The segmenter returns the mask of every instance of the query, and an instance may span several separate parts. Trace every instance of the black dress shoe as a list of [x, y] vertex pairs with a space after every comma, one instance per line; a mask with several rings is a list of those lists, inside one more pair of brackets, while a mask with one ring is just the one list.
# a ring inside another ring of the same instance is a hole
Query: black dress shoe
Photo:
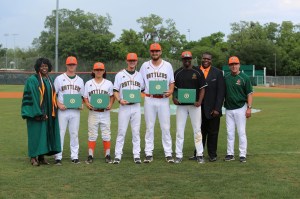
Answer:
[[209, 157], [209, 162], [213, 162], [217, 161], [217, 157]]

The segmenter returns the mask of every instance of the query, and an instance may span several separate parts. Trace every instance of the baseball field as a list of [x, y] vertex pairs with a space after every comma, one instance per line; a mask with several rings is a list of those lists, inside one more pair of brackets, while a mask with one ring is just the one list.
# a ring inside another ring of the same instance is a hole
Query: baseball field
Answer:
[[[80, 157], [81, 164], [77, 165], [72, 164], [70, 160], [69, 143], [69, 134], [66, 135], [62, 166], [53, 166], [53, 157], [47, 157], [52, 165], [36, 167], [31, 166], [27, 154], [27, 136], [26, 123], [20, 116], [21, 99], [23, 86], [0, 85], [0, 120], [1, 124], [0, 131], [0, 185], [1, 189], [0, 198], [299, 198], [300, 194], [300, 132], [299, 128], [300, 118], [300, 89], [276, 88], [263, 88], [255, 87], [253, 108], [261, 111], [253, 114], [247, 122], [248, 152], [247, 163], [242, 163], [238, 161], [224, 162], [223, 159], [226, 154], [226, 138], [225, 117], [222, 117], [218, 149], [218, 161], [210, 163], [205, 155], [206, 164], [198, 164], [187, 159], [194, 151], [192, 131], [190, 121], [188, 120], [185, 133], [184, 158], [182, 164], [168, 164], [164, 159], [160, 132], [158, 122], [156, 123], [155, 138], [154, 161], [149, 164], [143, 164], [137, 165], [133, 163], [132, 152], [131, 134], [129, 126], [125, 142], [123, 159], [119, 165], [104, 164], [102, 141], [98, 138], [95, 154], [95, 160], [93, 164], [87, 165], [83, 162], [87, 157], [87, 108], [81, 112], [80, 137]], [[111, 112], [112, 144], [112, 154], [113, 154], [117, 131], [117, 113]], [[171, 130], [173, 141], [173, 150], [175, 150], [175, 116], [171, 116]], [[144, 145], [145, 123], [142, 118], [141, 136], [142, 160]], [[238, 154], [238, 140], [236, 136], [235, 154]], [[116, 102], [114, 108], [118, 107]]]

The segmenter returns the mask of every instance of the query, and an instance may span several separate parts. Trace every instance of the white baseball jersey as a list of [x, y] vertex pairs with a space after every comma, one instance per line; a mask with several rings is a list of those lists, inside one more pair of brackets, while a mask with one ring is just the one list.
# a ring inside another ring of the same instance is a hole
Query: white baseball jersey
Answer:
[[170, 83], [174, 83], [174, 74], [172, 66], [169, 62], [162, 60], [161, 64], [158, 66], [154, 66], [151, 62], [151, 60], [146, 62], [141, 66], [140, 72], [145, 82], [145, 93], [149, 93], [149, 81], [152, 80], [166, 80], [167, 82], [168, 89], [169, 89], [169, 85]]
[[[140, 103], [135, 103], [137, 104], [123, 105], [120, 104], [118, 118], [118, 133], [116, 141], [115, 152], [115, 158], [121, 159], [123, 152], [123, 148], [129, 120], [131, 124], [132, 133], [133, 153], [134, 158], [140, 158], [140, 130], [141, 118]], [[129, 73], [124, 69], [115, 75], [114, 90], [118, 90], [121, 100], [123, 97], [122, 93], [123, 89], [136, 90], [144, 90], [144, 81], [140, 73], [136, 71], [132, 74]]]
[[66, 94], [81, 94], [83, 97], [84, 91], [84, 82], [82, 78], [81, 78], [77, 75], [72, 79], [67, 76], [66, 73], [60, 74], [62, 75], [57, 76], [54, 82], [54, 87], [55, 85], [56, 92], [58, 95], [58, 101], [61, 103], [63, 103], [63, 95]]
[[[92, 110], [89, 111], [88, 122], [88, 140], [91, 141], [96, 141], [98, 136], [98, 130], [99, 126], [102, 133], [102, 140], [105, 141], [110, 141], [111, 137], [111, 133], [110, 126], [111, 123], [110, 118], [110, 111], [98, 112], [96, 112]], [[91, 99], [91, 95], [94, 94], [108, 94], [109, 96], [113, 96], [113, 86], [112, 82], [106, 79], [104, 79], [99, 83], [96, 82], [95, 79], [88, 80], [85, 85], [85, 87], [84, 98], [88, 98], [89, 102]]]
[[[78, 135], [80, 120], [80, 110], [76, 109], [72, 109], [62, 110], [58, 109], [58, 117], [60, 129], [61, 144], [61, 148], [63, 152], [64, 138], [68, 125], [69, 127], [70, 139], [70, 143], [71, 159], [78, 159], [79, 147], [79, 142]], [[58, 101], [63, 104], [63, 94], [79, 94], [83, 95], [84, 91], [84, 83], [82, 79], [77, 75], [72, 79], [67, 76], [66, 73], [64, 73], [55, 78], [54, 84], [58, 97]], [[62, 160], [62, 152], [55, 155], [55, 160]]]
[[121, 99], [123, 99], [123, 95], [122, 91], [123, 89], [136, 90], [143, 90], [144, 88], [144, 81], [140, 73], [137, 71], [133, 74], [132, 75], [129, 73], [124, 69], [122, 70], [116, 74], [115, 78], [114, 87], [115, 90], [119, 91], [119, 96], [120, 94]]
[[84, 93], [83, 97], [89, 99], [90, 102], [91, 98], [91, 95], [94, 94], [109, 94], [107, 95], [112, 96], [113, 94], [113, 85], [111, 81], [103, 78], [103, 80], [99, 83], [96, 82], [95, 79], [92, 79], [86, 82], [85, 87]]

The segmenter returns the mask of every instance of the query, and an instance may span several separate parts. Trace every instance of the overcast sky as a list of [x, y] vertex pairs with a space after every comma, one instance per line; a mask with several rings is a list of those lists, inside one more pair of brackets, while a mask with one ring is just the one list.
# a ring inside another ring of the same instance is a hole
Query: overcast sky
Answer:
[[[208, 0], [206, 1], [200, 0], [107, 0], [59, 0], [59, 8], [74, 10], [78, 8], [82, 10], [104, 16], [108, 13], [112, 18], [112, 25], [110, 30], [116, 35], [115, 39], [119, 37], [123, 29], [141, 31], [136, 21], [138, 18], [148, 16], [153, 13], [165, 19], [171, 18], [176, 22], [176, 26], [180, 33], [186, 35], [187, 40], [199, 40], [201, 37], [208, 36], [213, 33], [220, 31], [227, 35], [231, 32], [230, 28], [230, 24], [234, 22], [245, 21], [253, 21], [262, 24], [273, 22], [281, 24], [282, 21], [291, 21], [295, 24], [300, 24], [300, 0]], [[51, 14], [52, 10], [56, 10], [56, 0], [0, 0], [0, 43], [3, 47], [14, 48], [12, 47], [26, 48], [30, 47], [34, 38], [37, 38], [44, 29], [45, 18]]]

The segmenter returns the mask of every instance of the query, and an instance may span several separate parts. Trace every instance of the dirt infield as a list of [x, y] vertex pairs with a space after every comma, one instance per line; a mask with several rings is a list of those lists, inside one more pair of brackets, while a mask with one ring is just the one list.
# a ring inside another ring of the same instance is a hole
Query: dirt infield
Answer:
[[[254, 93], [254, 97], [264, 97], [281, 98], [300, 98], [300, 93]], [[22, 98], [23, 92], [0, 92], [0, 98]]]
[[23, 94], [23, 92], [0, 92], [0, 98], [22, 98]]
[[254, 93], [254, 97], [265, 97], [280, 98], [300, 98], [300, 93]]

